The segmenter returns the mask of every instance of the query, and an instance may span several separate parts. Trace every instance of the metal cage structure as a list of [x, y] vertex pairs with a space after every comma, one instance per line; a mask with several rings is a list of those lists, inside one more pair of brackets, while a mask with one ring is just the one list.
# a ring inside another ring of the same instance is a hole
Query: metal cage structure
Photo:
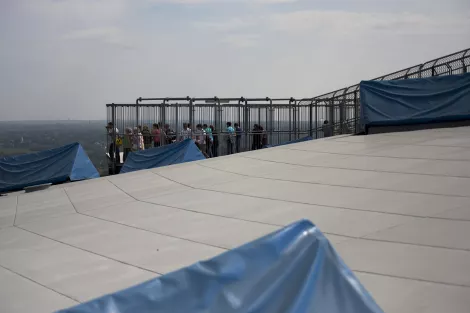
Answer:
[[[292, 98], [279, 99], [263, 98], [199, 98], [181, 97], [179, 98], [138, 98], [135, 103], [107, 104], [107, 120], [119, 130], [114, 139], [108, 137], [108, 146], [118, 138], [124, 136], [124, 129], [146, 126], [151, 129], [153, 124], [157, 123], [161, 129], [165, 124], [175, 133], [177, 142], [182, 139], [183, 123], [189, 123], [193, 132], [197, 124], [206, 124], [214, 127], [215, 146], [212, 155], [219, 156], [262, 148], [261, 144], [257, 143], [256, 136], [261, 136], [265, 139], [263, 145], [276, 145], [308, 136], [319, 138], [325, 136], [320, 124], [328, 118], [329, 104], [321, 103], [305, 99], [299, 100]], [[227, 140], [228, 134], [226, 130], [228, 122], [238, 125], [242, 130], [236, 133], [236, 143], [231, 152]], [[118, 152], [122, 154], [121, 148], [112, 147], [116, 152], [109, 151], [109, 155], [112, 160], [113, 166], [121, 162], [115, 160]], [[254, 129], [255, 124], [262, 127], [262, 131]], [[169, 143], [160, 138], [161, 145]], [[353, 108], [348, 108], [347, 112], [354, 113]]]
[[[356, 134], [363, 131], [359, 121], [360, 111], [360, 84], [348, 87], [315, 97], [302, 99], [288, 98], [221, 98], [217, 97], [203, 98], [184, 97], [164, 98], [138, 98], [135, 103], [115, 103], [107, 104], [107, 121], [112, 123], [120, 132], [108, 137], [110, 173], [115, 173], [120, 162], [116, 159], [121, 152], [115, 143], [117, 138], [124, 135], [124, 129], [128, 127], [132, 128], [145, 125], [149, 127], [156, 123], [162, 126], [166, 124], [176, 133], [176, 140], [180, 140], [183, 123], [189, 123], [192, 130], [199, 124], [212, 125], [215, 130], [213, 134], [218, 143], [213, 149], [213, 156], [218, 156], [261, 148], [254, 137], [262, 135], [268, 145], [278, 145], [307, 136], [317, 139], [327, 135]], [[395, 80], [419, 78], [467, 73], [470, 69], [470, 48], [374, 79], [372, 80]], [[237, 123], [243, 130], [237, 133], [235, 146], [232, 151], [226, 139], [226, 122]], [[256, 124], [262, 127], [261, 133], [252, 128]], [[323, 122], [328, 120], [328, 125], [324, 127]]]

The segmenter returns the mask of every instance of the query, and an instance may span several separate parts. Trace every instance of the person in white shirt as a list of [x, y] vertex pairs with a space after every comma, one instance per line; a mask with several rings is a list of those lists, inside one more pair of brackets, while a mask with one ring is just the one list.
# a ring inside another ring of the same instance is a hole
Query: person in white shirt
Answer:
[[195, 142], [199, 149], [205, 156], [207, 158], [209, 157], [206, 152], [206, 133], [201, 124], [198, 124], [196, 127], [196, 131], [194, 132]]
[[183, 141], [189, 138], [190, 138], [191, 131], [188, 127], [188, 125], [187, 123], [183, 123], [183, 128], [180, 134], [181, 139], [179, 140]]

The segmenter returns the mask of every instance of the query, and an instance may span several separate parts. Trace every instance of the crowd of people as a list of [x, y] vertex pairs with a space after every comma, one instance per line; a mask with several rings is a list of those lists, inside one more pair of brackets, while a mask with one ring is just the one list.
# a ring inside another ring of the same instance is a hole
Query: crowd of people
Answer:
[[[106, 125], [108, 135], [111, 140], [108, 151], [110, 158], [116, 158], [116, 163], [121, 163], [120, 150], [122, 146], [123, 152], [123, 161], [124, 163], [130, 152], [143, 150], [173, 143], [177, 141], [182, 141], [191, 138], [202, 153], [208, 158], [217, 157], [219, 150], [221, 144], [225, 146], [227, 154], [238, 153], [242, 151], [242, 138], [244, 131], [238, 123], [233, 124], [227, 121], [225, 130], [218, 132], [213, 125], [201, 124], [197, 124], [195, 129], [192, 129], [190, 123], [184, 123], [179, 135], [171, 129], [169, 124], [164, 124], [162, 128], [159, 123], [153, 124], [151, 130], [147, 125], [130, 128], [126, 128], [123, 134], [119, 134], [119, 129], [111, 122]], [[261, 149], [267, 145], [267, 135], [264, 129], [261, 125], [255, 124], [252, 130], [252, 150]]]

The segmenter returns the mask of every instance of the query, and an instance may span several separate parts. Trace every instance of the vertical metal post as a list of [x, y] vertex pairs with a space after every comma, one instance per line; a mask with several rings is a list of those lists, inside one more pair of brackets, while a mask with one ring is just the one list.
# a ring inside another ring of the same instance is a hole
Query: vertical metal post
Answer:
[[250, 130], [249, 111], [248, 103], [244, 97], [241, 97], [239, 101], [240, 104], [244, 103], [243, 112], [244, 119], [245, 139], [244, 138], [245, 144], [245, 148], [248, 152], [250, 150], [249, 143]]
[[189, 123], [190, 123], [192, 128], [191, 129], [191, 136], [192, 138], [192, 133], [194, 126], [194, 114], [193, 99], [190, 99], [188, 96], [187, 98], [189, 102]]
[[218, 114], [218, 123], [215, 125], [218, 133], [219, 133], [219, 146], [220, 144], [220, 134], [222, 130], [222, 113], [223, 109], [220, 100], [218, 100], [217, 108]]
[[309, 136], [312, 137], [313, 137], [313, 100], [314, 102], [313, 98], [310, 102], [309, 107]]
[[269, 122], [269, 139], [268, 144], [273, 144], [274, 140], [273, 139], [273, 127], [274, 129], [273, 120], [274, 118], [273, 113], [274, 109], [273, 108], [273, 104], [271, 99], [267, 97], [266, 100], [269, 101], [269, 120], [268, 117], [268, 110], [267, 108], [266, 113], [267, 125]]
[[221, 156], [220, 150], [221, 152], [221, 147], [223, 146], [222, 141], [223, 143], [222, 128], [222, 116], [223, 110], [222, 105], [219, 98], [218, 100], [217, 98], [218, 118], [218, 125], [216, 125], [216, 128], [218, 139], [217, 155], [220, 156]]
[[262, 107], [258, 106], [258, 124], [261, 125], [261, 108]]
[[340, 123], [340, 134], [343, 134], [345, 130], [344, 131], [345, 125], [345, 107], [346, 97], [346, 93], [348, 90], [349, 89], [345, 89], [345, 91], [344, 91], [340, 101], [339, 104]]
[[213, 126], [217, 129], [219, 128], [217, 128], [218, 122], [218, 107], [219, 99], [216, 97], [214, 97], [214, 108], [213, 106], [214, 114], [214, 122]]
[[139, 107], [136, 103], [136, 126], [140, 125], [139, 120]]
[[437, 74], [437, 73], [435, 69], [435, 66], [438, 60], [434, 61], [434, 62], [432, 66], [431, 71], [433, 77], [438, 75]]
[[315, 139], [318, 139], [318, 102], [315, 98]]
[[139, 99], [136, 99], [136, 125], [134, 126], [138, 126], [140, 124], [139, 121], [139, 103], [141, 100], [141, 98], [137, 98]]
[[292, 101], [293, 103], [293, 99], [292, 97], [289, 101], [289, 141], [293, 140], [292, 139], [292, 110], [294, 109], [293, 106]]
[[116, 174], [117, 167], [116, 160], [116, 151], [117, 153], [116, 144], [116, 131], [115, 133], [116, 125], [116, 118], [115, 105], [116, 104], [112, 103], [112, 108], [111, 121], [113, 125], [113, 130], [112, 135], [113, 133], [112, 139], [112, 143], [110, 143], [110, 145], [113, 144], [113, 150], [115, 151], [110, 151], [112, 150], [110, 149], [107, 149], [114, 154], [109, 156], [112, 160], [112, 174]]
[[425, 64], [421, 64], [419, 67], [418, 78], [422, 78], [422, 72], [424, 65]]
[[467, 65], [466, 67], [465, 61], [465, 57], [470, 50], [470, 49], [466, 51], [465, 52], [462, 56], [461, 63], [462, 61], [462, 69], [463, 67], [462, 73], [464, 73], [464, 74], [468, 72]]
[[448, 75], [452, 75], [453, 74], [453, 70], [451, 66], [447, 63], [446, 64], [446, 68], [447, 66], [449, 73], [448, 71]]
[[333, 134], [331, 135], [334, 135], [334, 129], [336, 122], [335, 109], [335, 105], [336, 93], [338, 92], [335, 92], [332, 97], [331, 97], [328, 105], [329, 109], [328, 112], [329, 110], [328, 118], [329, 124], [333, 131]]
[[297, 106], [297, 102], [298, 101], [294, 100], [294, 133], [295, 135], [294, 140], [297, 139], [298, 139], [299, 133], [299, 127], [298, 123], [299, 113], [299, 108]]
[[358, 132], [357, 126], [359, 121], [358, 120], [359, 108], [358, 103], [358, 99], [357, 95], [359, 91], [360, 90], [356, 90], [354, 93], [354, 124], [355, 122], [354, 129], [354, 133], [357, 134]]
[[[164, 125], [167, 124], [166, 115], [166, 109], [167, 101], [165, 98], [162, 103], [160, 107], [161, 108], [161, 112], [162, 126], [164, 129]], [[167, 142], [165, 139], [164, 144], [168, 143]], [[170, 127], [171, 129], [171, 124]]]
[[[175, 107], [176, 112], [175, 113], [175, 121], [177, 122], [175, 122], [178, 127], [179, 117], [179, 107], [180, 107], [178, 102], [176, 102]], [[178, 130], [177, 129], [175, 130], [177, 134], [177, 141], [181, 140], [180, 139]]]

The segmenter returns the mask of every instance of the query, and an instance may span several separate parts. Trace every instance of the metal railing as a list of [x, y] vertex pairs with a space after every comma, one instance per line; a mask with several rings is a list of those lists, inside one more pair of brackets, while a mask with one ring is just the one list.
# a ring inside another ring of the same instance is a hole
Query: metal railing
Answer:
[[[216, 139], [214, 155], [219, 156], [230, 154], [230, 145], [227, 141], [227, 122], [231, 122], [234, 128], [236, 123], [241, 129], [237, 134], [237, 139], [232, 150], [239, 152], [253, 150], [260, 146], [257, 135], [261, 136], [262, 144], [275, 145], [307, 136], [315, 138], [320, 138], [324, 136], [322, 125], [323, 121], [328, 119], [329, 104], [316, 103], [312, 100], [308, 101], [291, 98], [282, 99], [260, 98], [187, 98], [170, 98], [138, 99], [135, 103], [107, 104], [107, 118], [118, 130], [118, 134], [113, 138], [108, 137], [108, 148], [118, 137], [123, 138], [125, 129], [146, 126], [151, 130], [153, 124], [157, 123], [162, 130], [165, 125], [176, 134], [176, 141], [182, 140], [183, 123], [190, 123], [189, 128], [194, 132], [197, 124], [206, 124], [214, 128], [213, 135]], [[346, 105], [346, 113], [349, 119], [353, 118], [354, 108]], [[346, 131], [338, 125], [329, 125], [335, 133]], [[171, 142], [161, 137], [160, 144], [167, 144]], [[118, 162], [111, 155], [111, 160], [114, 167]], [[262, 131], [253, 129], [255, 124], [262, 127]], [[121, 147], [118, 152], [123, 152]]]
[[[120, 133], [116, 136], [123, 136], [125, 128], [147, 125], [150, 129], [155, 122], [161, 126], [168, 124], [169, 128], [175, 131], [178, 141], [184, 123], [189, 123], [194, 131], [197, 124], [211, 125], [215, 128], [214, 134], [219, 140], [219, 145], [215, 151], [218, 156], [228, 154], [230, 149], [226, 144], [226, 123], [238, 124], [242, 130], [239, 134], [239, 151], [246, 151], [258, 147], [253, 141], [258, 132], [252, 130], [255, 124], [262, 126], [265, 139], [268, 145], [276, 145], [307, 136], [314, 138], [320, 138], [324, 136], [324, 129], [323, 122], [328, 120], [329, 133], [333, 135], [357, 133], [361, 132], [362, 128], [359, 122], [360, 110], [360, 95], [359, 84], [314, 97], [301, 99], [289, 98], [220, 98], [216, 97], [208, 98], [177, 97], [173, 98], [138, 98], [135, 103], [107, 104], [107, 121], [113, 123]], [[393, 80], [417, 78], [467, 73], [470, 69], [470, 48], [431, 61], [376, 78], [373, 80]], [[112, 165], [114, 169], [117, 161], [111, 156]], [[115, 139], [108, 138], [108, 147]]]
[[[470, 72], [470, 49], [466, 49], [461, 51], [442, 57], [392, 73], [373, 79], [381, 81], [386, 80], [397, 80], [429, 77], [462, 74]], [[343, 105], [355, 106], [354, 117], [359, 123], [360, 109], [360, 86], [357, 84], [352, 86], [344, 88], [325, 94], [313, 98], [313, 102], [325, 105], [330, 104], [328, 112], [329, 119], [332, 123], [341, 124], [347, 119], [340, 107]], [[353, 128], [356, 133], [362, 129], [358, 122]]]

